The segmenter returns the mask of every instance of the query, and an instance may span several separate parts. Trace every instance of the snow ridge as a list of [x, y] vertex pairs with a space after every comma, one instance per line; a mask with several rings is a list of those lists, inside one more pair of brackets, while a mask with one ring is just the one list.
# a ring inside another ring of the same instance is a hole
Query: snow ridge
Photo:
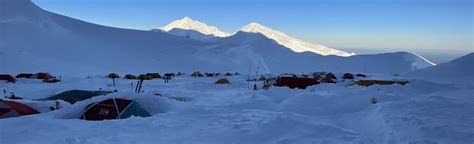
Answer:
[[307, 42], [291, 37], [287, 35], [282, 32], [275, 30], [272, 29], [257, 23], [251, 23], [247, 25], [243, 27], [242, 27], [240, 31], [252, 33], [260, 33], [269, 38], [274, 40], [280, 44], [296, 52], [312, 52], [323, 55], [350, 56], [355, 55], [354, 53], [350, 53], [330, 48], [327, 47], [319, 44], [314, 44]]

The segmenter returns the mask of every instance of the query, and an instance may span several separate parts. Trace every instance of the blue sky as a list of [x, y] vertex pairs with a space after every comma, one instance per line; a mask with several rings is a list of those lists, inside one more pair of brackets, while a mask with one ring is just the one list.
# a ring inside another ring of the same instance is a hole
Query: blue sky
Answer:
[[272, 28], [285, 32], [291, 36], [337, 48], [362, 48], [393, 49], [420, 51], [444, 51], [465, 53], [474, 51], [473, 42], [473, 4], [471, 0], [238, 0], [122, 0], [32, 0], [38, 5], [44, 9], [79, 19], [108, 26], [146, 30], [163, 26], [172, 21], [186, 16], [218, 27], [225, 32], [233, 32], [250, 22], [257, 22]]

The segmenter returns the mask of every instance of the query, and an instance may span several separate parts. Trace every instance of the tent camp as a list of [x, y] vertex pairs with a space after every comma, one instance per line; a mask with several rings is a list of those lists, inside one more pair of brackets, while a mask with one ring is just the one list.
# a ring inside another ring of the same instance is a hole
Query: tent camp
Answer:
[[109, 98], [111, 99], [104, 100], [100, 102], [96, 103], [89, 104], [85, 109], [80, 119], [89, 120], [98, 120], [119, 119], [123, 119], [128, 118], [132, 116], [148, 117], [151, 116], [146, 110], [142, 108], [140, 104], [137, 101], [133, 100], [124, 99], [118, 98]]
[[69, 102], [69, 103], [73, 104], [78, 101], [80, 101], [91, 98], [96, 96], [105, 95], [106, 95], [112, 92], [108, 91], [96, 91], [78, 90], [69, 90], [55, 95], [47, 98], [41, 99], [39, 100], [61, 100]]
[[12, 76], [7, 74], [0, 74], [0, 81], [6, 81], [7, 83], [11, 82], [12, 83], [16, 83], [16, 79]]
[[0, 99], [0, 119], [12, 117], [17, 117], [25, 115], [38, 114], [40, 113], [36, 110], [26, 105], [13, 101], [9, 101]]

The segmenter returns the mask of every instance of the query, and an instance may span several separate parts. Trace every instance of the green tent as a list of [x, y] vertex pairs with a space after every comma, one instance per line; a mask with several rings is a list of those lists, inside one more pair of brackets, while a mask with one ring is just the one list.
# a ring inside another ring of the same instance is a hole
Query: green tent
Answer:
[[97, 121], [98, 120], [121, 119], [125, 119], [133, 116], [144, 117], [149, 117], [152, 115], [142, 107], [136, 100], [132, 100], [119, 98], [111, 98], [96, 103], [92, 103], [87, 106], [84, 111], [80, 119]]
[[41, 99], [39, 100], [61, 100], [69, 102], [69, 103], [73, 104], [78, 101], [80, 101], [91, 98], [97, 96], [106, 95], [113, 92], [109, 91], [96, 91], [78, 90], [69, 90], [55, 95], [47, 98]]

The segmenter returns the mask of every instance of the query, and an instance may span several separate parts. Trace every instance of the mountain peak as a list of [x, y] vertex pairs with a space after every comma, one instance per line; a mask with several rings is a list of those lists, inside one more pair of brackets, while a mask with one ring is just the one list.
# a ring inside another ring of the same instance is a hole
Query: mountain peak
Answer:
[[192, 19], [188, 17], [184, 17], [183, 19], [177, 20], [174, 21], [162, 28], [161, 29], [167, 32], [168, 32], [174, 29], [193, 30], [201, 33], [207, 35], [211, 35], [219, 37], [225, 37], [231, 35], [227, 33], [220, 31], [217, 27], [213, 26], [209, 26], [206, 24]]
[[189, 22], [193, 22], [194, 20], [189, 17], [185, 17], [180, 20], [182, 21]]
[[272, 29], [263, 25], [258, 23], [253, 22], [251, 23], [250, 23], [241, 28], [240, 30], [244, 32], [260, 33], [264, 34], [262, 33], [276, 33], [283, 34], [283, 33]]
[[252, 22], [241, 28], [240, 31], [244, 32], [253, 33], [259, 33], [270, 39], [274, 40], [281, 45], [282, 45], [296, 52], [312, 52], [323, 55], [350, 56], [355, 54], [353, 53], [349, 53], [330, 48], [327, 47], [319, 44], [315, 44], [303, 41], [289, 36], [284, 33], [270, 28], [258, 23]]

